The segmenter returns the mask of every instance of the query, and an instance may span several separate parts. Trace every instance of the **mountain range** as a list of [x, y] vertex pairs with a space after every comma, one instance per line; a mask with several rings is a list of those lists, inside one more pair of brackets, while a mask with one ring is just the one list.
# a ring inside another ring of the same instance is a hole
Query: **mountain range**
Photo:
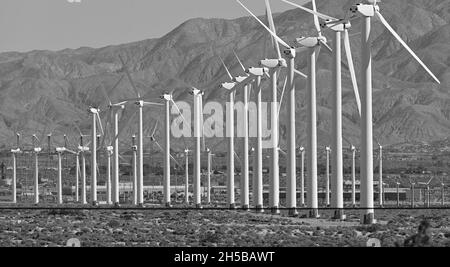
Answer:
[[[274, 57], [270, 36], [251, 16], [231, 20], [195, 18], [187, 21], [161, 38], [95, 49], [86, 47], [56, 51], [9, 52], [0, 54], [0, 149], [9, 149], [14, 146], [15, 132], [22, 133], [24, 144], [31, 144], [31, 134], [37, 134], [43, 143], [46, 135], [52, 131], [55, 143], [62, 143], [62, 134], [67, 134], [72, 143], [76, 143], [79, 135], [74, 124], [86, 135], [90, 132], [89, 106], [105, 106], [107, 102], [99, 86], [104, 86], [114, 101], [135, 97], [130, 84], [125, 77], [116, 88], [111, 90], [124, 74], [118, 55], [123, 57], [140, 92], [147, 98], [157, 99], [163, 92], [173, 91], [176, 100], [184, 100], [192, 103], [192, 97], [188, 94], [190, 84], [205, 91], [205, 101], [225, 102], [226, 94], [218, 85], [229, 80], [217, 56], [221, 54], [233, 75], [243, 74], [239, 64], [232, 53], [234, 49], [246, 66], [257, 66], [260, 59]], [[436, 84], [376, 18], [373, 22], [374, 96], [374, 129], [376, 140], [385, 145], [409, 142], [428, 142], [446, 139], [450, 130], [450, 0], [385, 0], [380, 4], [381, 12], [398, 33], [441, 80], [441, 85]], [[318, 58], [317, 82], [318, 112], [318, 139], [321, 146], [329, 145], [331, 122], [331, 57], [323, 51]], [[299, 9], [294, 9], [274, 15], [278, 35], [290, 44], [299, 36], [316, 35], [311, 15]], [[344, 69], [343, 88], [344, 135], [349, 142], [359, 145], [359, 118], [348, 72]], [[299, 145], [304, 145], [306, 138], [306, 81], [297, 77], [297, 139]], [[343, 17], [356, 0], [318, 0], [318, 11], [336, 17]], [[353, 19], [350, 35], [353, 55], [358, 77], [360, 77], [360, 19]], [[157, 121], [162, 115], [162, 109], [145, 107], [145, 135], [151, 134]], [[136, 123], [124, 130], [121, 140], [123, 147], [130, 147], [130, 135], [136, 131]], [[281, 110], [281, 148], [285, 147], [286, 133], [285, 109]], [[306, 73], [306, 54], [299, 54], [296, 59], [296, 68]], [[208, 139], [207, 144], [218, 150], [225, 149], [221, 139]], [[121, 124], [130, 119], [135, 110], [131, 104], [123, 113]], [[173, 140], [172, 148], [179, 152], [184, 148], [186, 140]], [[264, 82], [263, 101], [269, 101], [268, 82]], [[324, 33], [331, 41], [331, 32], [324, 29]], [[281, 93], [285, 72], [279, 81]], [[157, 140], [162, 136], [159, 127], [156, 132]], [[145, 138], [148, 147], [151, 138]], [[242, 8], [236, 4], [236, 10]]]

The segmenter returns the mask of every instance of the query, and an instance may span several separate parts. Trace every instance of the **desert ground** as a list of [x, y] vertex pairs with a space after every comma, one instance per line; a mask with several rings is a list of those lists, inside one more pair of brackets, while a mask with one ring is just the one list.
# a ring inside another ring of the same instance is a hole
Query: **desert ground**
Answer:
[[282, 213], [280, 217], [267, 214], [256, 214], [252, 212], [221, 210], [66, 210], [59, 209], [37, 210], [4, 210], [0, 211], [0, 246], [17, 246], [21, 247], [44, 246], [66, 246], [68, 239], [79, 238], [82, 247], [137, 247], [141, 246], [152, 247], [294, 247], [302, 246], [317, 247], [343, 247], [366, 246], [369, 238], [378, 238], [384, 247], [403, 246], [405, 239], [417, 233], [417, 228], [422, 221], [427, 220], [431, 226], [431, 246], [450, 246], [450, 219], [448, 210], [376, 210], [378, 224], [363, 227], [359, 222], [359, 211], [347, 211], [347, 221], [341, 222], [330, 220], [333, 211], [321, 211], [322, 219], [305, 219], [307, 211], [300, 211], [297, 217], [289, 217]]

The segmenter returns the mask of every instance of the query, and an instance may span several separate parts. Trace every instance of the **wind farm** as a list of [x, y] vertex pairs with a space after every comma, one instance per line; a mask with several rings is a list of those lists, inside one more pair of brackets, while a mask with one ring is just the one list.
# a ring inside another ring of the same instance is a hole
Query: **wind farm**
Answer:
[[[421, 212], [442, 221], [450, 205], [450, 148], [448, 106], [450, 102], [450, 65], [442, 59], [449, 46], [442, 33], [450, 29], [450, 16], [420, 5], [408, 6], [408, 12], [400, 15], [404, 2], [368, 0], [313, 0], [308, 2], [292, 0], [266, 0], [262, 1], [234, 0], [229, 3], [240, 17], [236, 19], [192, 19], [160, 38], [96, 49], [84, 48], [54, 52], [0, 53], [0, 93], [4, 102], [0, 112], [0, 158], [2, 165], [0, 192], [0, 210], [14, 217], [14, 209], [97, 212], [109, 220], [108, 214], [143, 213], [135, 218], [179, 217], [189, 223], [190, 213], [197, 220], [215, 220], [221, 215], [239, 225], [239, 220], [271, 220], [292, 226], [281, 230], [281, 236], [302, 225], [345, 232], [372, 226], [394, 232], [400, 225], [394, 223], [396, 218], [415, 212]], [[230, 244], [204, 237], [201, 246]], [[433, 18], [432, 27], [425, 27], [417, 14]], [[274, 2], [290, 9], [282, 13], [273, 12]], [[284, 239], [301, 246], [310, 238]], [[338, 244], [336, 232], [323, 239]], [[382, 245], [394, 245], [392, 240], [382, 239]], [[255, 13], [256, 8], [264, 8], [264, 14]], [[412, 231], [415, 221], [411, 219], [408, 227]], [[364, 242], [351, 239], [357, 247]]]

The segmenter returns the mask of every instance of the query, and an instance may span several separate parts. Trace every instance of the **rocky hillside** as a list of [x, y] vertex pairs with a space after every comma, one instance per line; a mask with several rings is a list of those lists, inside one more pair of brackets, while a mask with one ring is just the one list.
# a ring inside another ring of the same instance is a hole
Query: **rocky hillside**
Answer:
[[[30, 135], [34, 133], [41, 135], [53, 132], [56, 142], [61, 142], [61, 136], [66, 132], [74, 144], [77, 134], [72, 122], [77, 123], [86, 135], [90, 132], [90, 123], [87, 110], [88, 105], [104, 106], [106, 102], [100, 90], [102, 84], [114, 100], [134, 97], [129, 82], [124, 78], [115, 90], [110, 90], [124, 73], [117, 55], [122, 55], [130, 69], [140, 91], [148, 97], [156, 98], [164, 91], [174, 90], [178, 100], [189, 100], [187, 84], [206, 89], [206, 99], [224, 101], [225, 96], [218, 84], [228, 79], [216, 55], [222, 54], [234, 75], [242, 73], [231, 51], [236, 50], [247, 66], [256, 65], [259, 58], [273, 56], [268, 35], [252, 18], [246, 17], [233, 20], [213, 19], [191, 19], [161, 38], [97, 49], [83, 48], [53, 52], [49, 51], [33, 51], [26, 53], [0, 53], [0, 148], [6, 149], [12, 147], [15, 130], [24, 134], [24, 143], [31, 143]], [[374, 118], [376, 135], [382, 144], [389, 144], [412, 141], [429, 141], [445, 139], [450, 131], [450, 11], [450, 0], [385, 0], [380, 4], [382, 13], [398, 32], [442, 81], [442, 85], [435, 84], [420, 67], [375, 18], [373, 27], [374, 73]], [[331, 104], [331, 86], [330, 58], [325, 52], [319, 56], [318, 85], [319, 141], [322, 146], [329, 143]], [[275, 21], [279, 35], [289, 42], [302, 35], [315, 34], [312, 25], [312, 16], [296, 8], [275, 16]], [[352, 143], [359, 143], [359, 122], [348, 73], [344, 71], [344, 133]], [[305, 81], [297, 78], [297, 116], [298, 140], [300, 144], [305, 140], [306, 115], [305, 104]], [[341, 18], [355, 1], [343, 0], [318, 0], [319, 11]], [[360, 59], [359, 18], [353, 22], [352, 33], [357, 34], [351, 38], [356, 67], [359, 73]], [[156, 119], [163, 114], [159, 108], [145, 108], [145, 133], [151, 133]], [[124, 130], [123, 145], [129, 146], [128, 137], [137, 129], [132, 122], [130, 129]], [[305, 70], [306, 58], [302, 54], [297, 57], [297, 68]], [[285, 121], [281, 120], [282, 147], [285, 145]], [[123, 115], [123, 121], [127, 120], [134, 111], [131, 105]], [[178, 139], [174, 145], [175, 150], [181, 149], [185, 143]], [[221, 140], [207, 140], [210, 147]], [[269, 93], [263, 97], [268, 99]], [[324, 31], [330, 37], [330, 32]]]

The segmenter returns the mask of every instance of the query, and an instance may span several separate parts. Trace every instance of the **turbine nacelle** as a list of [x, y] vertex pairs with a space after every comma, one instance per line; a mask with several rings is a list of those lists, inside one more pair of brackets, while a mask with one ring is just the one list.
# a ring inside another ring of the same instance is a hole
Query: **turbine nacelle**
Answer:
[[287, 49], [283, 51], [283, 52], [286, 57], [291, 59], [296, 57], [296, 49], [294, 48], [290, 48], [292, 49]]
[[233, 82], [240, 83], [241, 83], [246, 79], [249, 77], [242, 76], [238, 76], [238, 77], [233, 78]]
[[144, 105], [144, 101], [143, 100], [139, 100], [135, 102], [135, 106], [136, 105], [139, 107], [143, 107]]
[[97, 108], [90, 107], [89, 110], [90, 113], [95, 114], [97, 114], [101, 111]]
[[269, 73], [269, 72], [268, 68], [262, 68], [250, 67], [246, 72], [251, 75], [256, 76], [263, 76]]
[[199, 95], [203, 96], [204, 94], [204, 92], [196, 88], [193, 88], [191, 92], [190, 93], [190, 94], [195, 96]]
[[42, 150], [42, 148], [37, 147], [32, 150], [36, 153], [40, 153]]
[[10, 151], [14, 154], [19, 153], [21, 152], [20, 148], [16, 148], [18, 149], [13, 149]]
[[346, 30], [351, 28], [351, 23], [348, 21], [342, 21], [338, 23], [334, 23], [324, 24], [326, 25], [322, 27], [324, 28], [328, 28], [334, 31], [337, 31], [342, 32]]
[[63, 153], [67, 151], [67, 149], [63, 147], [57, 147], [56, 150], [57, 153]]
[[260, 63], [261, 66], [271, 69], [271, 68], [286, 67], [287, 67], [287, 64], [285, 59], [264, 59], [266, 60], [261, 60]]
[[89, 151], [89, 147], [79, 146], [78, 145], [78, 150], [81, 152], [88, 152]]
[[379, 6], [371, 4], [358, 4], [351, 7], [350, 10], [353, 13], [359, 13], [363, 16], [367, 17], [371, 17], [375, 16], [375, 12], [378, 11], [379, 11]]
[[228, 82], [226, 83], [222, 83], [220, 86], [220, 88], [223, 88], [227, 90], [232, 90], [236, 85], [236, 83], [232, 82]]
[[327, 43], [327, 39], [323, 36], [321, 37], [304, 37], [298, 38], [296, 39], [296, 43], [301, 47], [313, 48], [318, 46], [322, 43], [321, 42]]
[[173, 100], [173, 98], [172, 94], [164, 94], [160, 97], [162, 100], [171, 101]]

